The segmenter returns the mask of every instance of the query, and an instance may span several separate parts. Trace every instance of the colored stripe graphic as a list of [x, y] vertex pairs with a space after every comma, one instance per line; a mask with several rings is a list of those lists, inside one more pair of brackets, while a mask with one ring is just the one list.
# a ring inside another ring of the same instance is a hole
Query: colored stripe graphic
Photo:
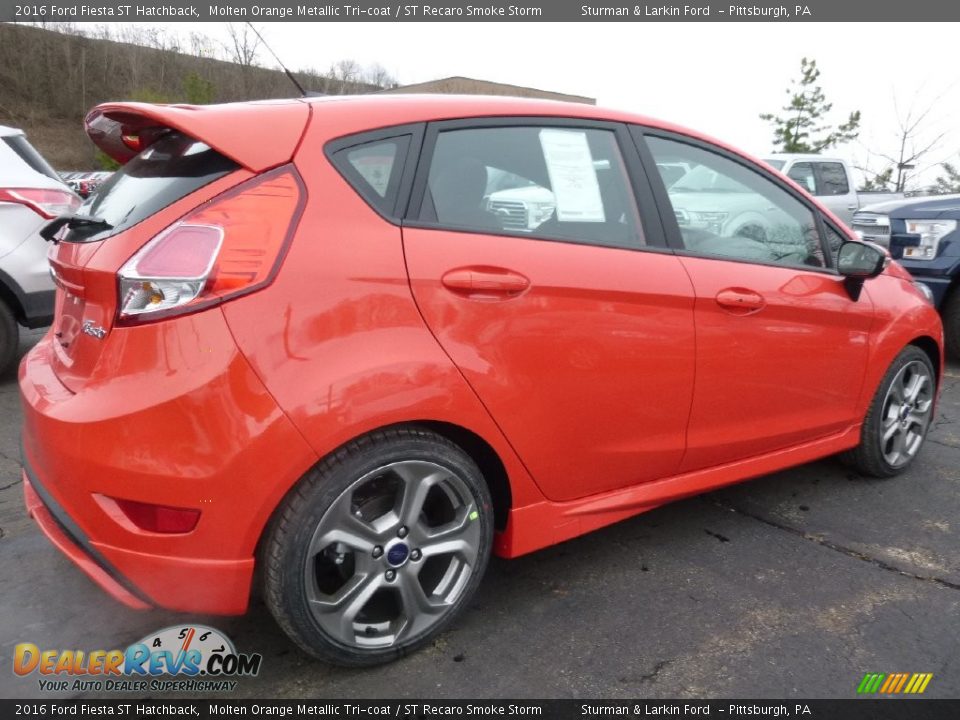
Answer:
[[856, 690], [858, 694], [920, 694], [924, 693], [933, 677], [933, 673], [866, 673], [863, 677]]

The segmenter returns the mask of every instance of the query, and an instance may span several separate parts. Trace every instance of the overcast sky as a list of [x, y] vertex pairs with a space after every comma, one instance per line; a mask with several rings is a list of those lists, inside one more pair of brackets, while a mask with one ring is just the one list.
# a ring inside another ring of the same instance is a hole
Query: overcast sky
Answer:
[[[862, 111], [861, 140], [836, 152], [859, 165], [868, 161], [868, 149], [895, 155], [899, 143], [895, 97], [902, 117], [912, 108], [918, 114], [936, 102], [917, 140], [923, 143], [946, 131], [947, 136], [922, 164], [934, 165], [943, 160], [960, 160], [960, 133], [954, 129], [960, 116], [960, 67], [956, 60], [956, 26], [952, 24], [782, 23], [378, 23], [260, 23], [265, 39], [291, 69], [312, 68], [324, 70], [337, 60], [353, 59], [365, 65], [380, 63], [403, 84], [459, 75], [594, 97], [599, 103], [677, 122], [713, 135], [755, 154], [763, 155], [772, 148], [770, 126], [757, 118], [761, 112], [778, 111], [787, 99], [785, 92], [790, 79], [798, 77], [801, 57], [815, 58], [822, 73], [820, 81], [828, 100], [834, 103], [833, 119], [841, 123], [852, 109]], [[170, 24], [164, 27], [176, 32], [198, 31], [216, 38], [227, 39], [223, 23]], [[262, 52], [260, 62], [271, 67], [274, 63], [268, 53]], [[870, 165], [880, 170], [883, 162], [874, 157]], [[926, 173], [924, 180], [935, 177], [936, 168]]]

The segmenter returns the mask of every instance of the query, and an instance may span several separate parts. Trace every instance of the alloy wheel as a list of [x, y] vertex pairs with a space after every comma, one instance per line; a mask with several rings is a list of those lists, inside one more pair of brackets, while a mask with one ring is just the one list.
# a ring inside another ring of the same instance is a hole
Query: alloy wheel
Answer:
[[924, 439], [930, 422], [933, 405], [934, 382], [928, 367], [924, 363], [914, 360], [905, 365], [896, 375], [890, 385], [885, 398], [879, 431], [881, 450], [886, 461], [894, 468], [907, 464], [917, 453]]
[[466, 482], [441, 464], [419, 460], [409, 460], [388, 464], [357, 479], [327, 508], [313, 534], [303, 570], [309, 606], [313, 619], [332, 640], [354, 648], [385, 648], [423, 635], [441, 621], [457, 602], [478, 565], [482, 537], [476, 504]]

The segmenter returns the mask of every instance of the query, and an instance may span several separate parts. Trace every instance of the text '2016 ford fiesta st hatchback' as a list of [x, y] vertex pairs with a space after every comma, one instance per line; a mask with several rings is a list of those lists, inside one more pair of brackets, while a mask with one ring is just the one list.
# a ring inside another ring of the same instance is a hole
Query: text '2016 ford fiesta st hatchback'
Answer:
[[794, 183], [723, 145], [661, 122], [586, 106], [510, 99], [390, 96], [193, 107], [122, 103], [99, 106], [86, 118], [89, 137], [124, 166], [74, 214], [46, 227], [57, 290], [55, 325], [21, 363], [26, 506], [46, 534], [111, 595], [129, 605], [208, 613], [244, 613], [257, 567], [266, 601], [280, 625], [306, 652], [338, 664], [370, 664], [395, 658], [428, 641], [458, 614], [477, 587], [491, 551], [510, 558], [565, 540], [673, 500], [838, 452], [872, 476], [895, 476], [914, 461], [932, 419], [942, 364], [940, 320], [906, 272], [874, 246], [860, 242]]

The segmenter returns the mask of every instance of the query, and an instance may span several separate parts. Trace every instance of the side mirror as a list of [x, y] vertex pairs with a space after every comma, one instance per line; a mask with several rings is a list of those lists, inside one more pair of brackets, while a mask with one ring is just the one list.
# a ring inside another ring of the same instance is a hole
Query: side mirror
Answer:
[[877, 276], [883, 272], [887, 262], [887, 255], [879, 248], [869, 243], [861, 242], [846, 241], [840, 247], [837, 257], [837, 270], [845, 279], [845, 285], [851, 297], [855, 302], [859, 299], [864, 281]]

